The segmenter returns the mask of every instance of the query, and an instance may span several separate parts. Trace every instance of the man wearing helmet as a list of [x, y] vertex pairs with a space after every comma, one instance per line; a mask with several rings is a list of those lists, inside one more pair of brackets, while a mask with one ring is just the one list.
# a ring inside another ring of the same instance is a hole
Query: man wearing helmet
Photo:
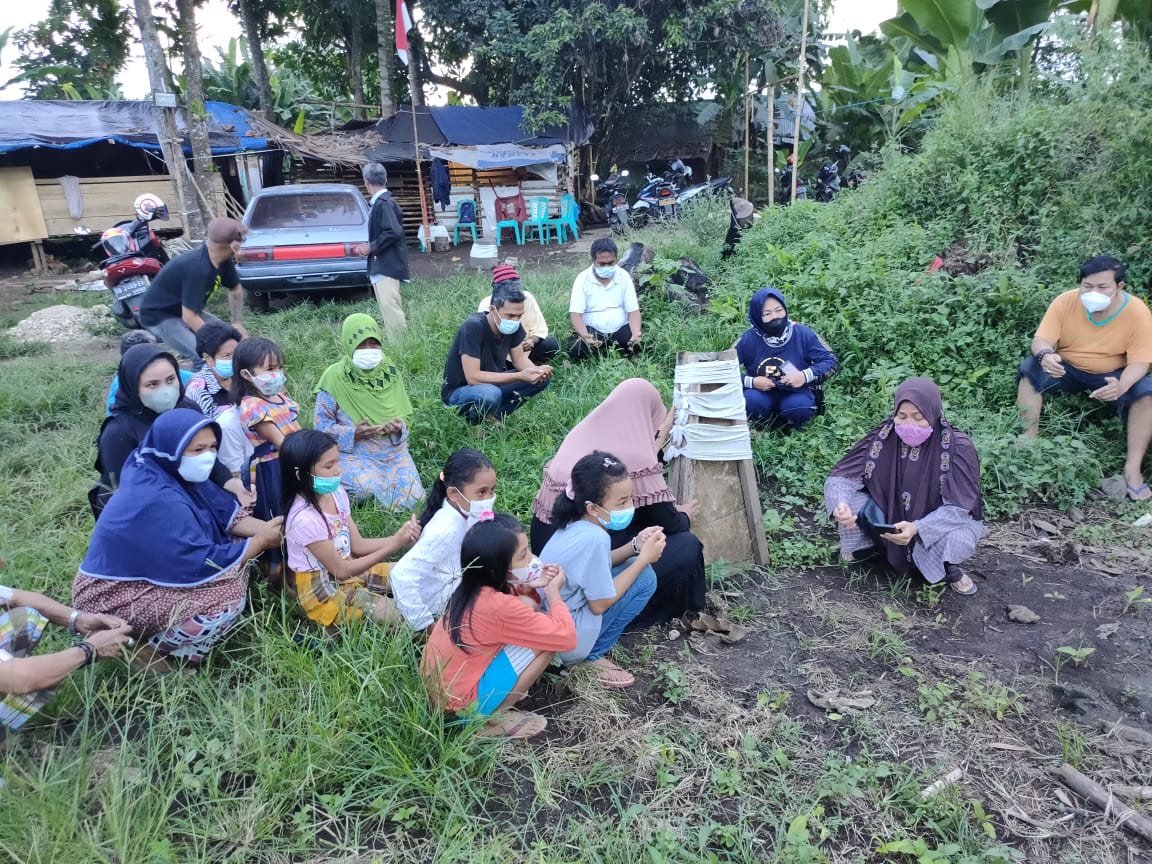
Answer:
[[210, 321], [222, 322], [204, 308], [219, 285], [227, 289], [231, 323], [243, 336], [248, 336], [242, 325], [244, 297], [233, 259], [247, 230], [238, 220], [219, 217], [208, 222], [205, 245], [172, 260], [151, 282], [141, 301], [139, 314], [142, 325], [161, 340], [192, 362], [194, 370], [198, 371], [206, 364], [196, 349], [196, 334], [204, 324]]

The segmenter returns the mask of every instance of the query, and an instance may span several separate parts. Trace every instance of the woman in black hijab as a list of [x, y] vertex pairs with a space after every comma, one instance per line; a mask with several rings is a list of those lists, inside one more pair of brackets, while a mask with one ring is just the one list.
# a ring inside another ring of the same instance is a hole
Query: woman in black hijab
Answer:
[[[95, 466], [100, 476], [97, 485], [89, 491], [89, 502], [96, 519], [119, 484], [120, 474], [131, 452], [137, 448], [159, 415], [179, 405], [197, 410], [197, 406], [186, 401], [178, 363], [174, 355], [157, 344], [142, 344], [131, 347], [122, 357], [117, 374], [118, 388], [110, 415], [103, 422], [97, 440], [97, 458]], [[240, 486], [239, 480], [233, 482], [228, 470], [218, 463], [210, 476], [213, 482], [234, 492], [233, 486]]]

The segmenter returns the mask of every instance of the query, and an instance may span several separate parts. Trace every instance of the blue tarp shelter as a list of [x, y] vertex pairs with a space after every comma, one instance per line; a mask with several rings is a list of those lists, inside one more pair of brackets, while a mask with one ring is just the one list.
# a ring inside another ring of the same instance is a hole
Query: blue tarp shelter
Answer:
[[[160, 151], [154, 105], [147, 101], [0, 100], [0, 154], [32, 148], [72, 150], [102, 143], [111, 143], [149, 150]], [[253, 133], [246, 109], [220, 102], [207, 102], [210, 145], [214, 156], [228, 156], [247, 151], [268, 149], [269, 141]], [[184, 149], [186, 154], [191, 155], [191, 147], [185, 134]]]

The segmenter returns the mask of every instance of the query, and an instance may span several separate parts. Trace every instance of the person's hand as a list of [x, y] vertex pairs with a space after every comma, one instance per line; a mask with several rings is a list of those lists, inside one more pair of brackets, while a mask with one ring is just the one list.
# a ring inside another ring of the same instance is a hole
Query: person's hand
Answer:
[[666, 539], [662, 529], [656, 527], [643, 541], [637, 540], [640, 550], [637, 560], [643, 565], [650, 565], [659, 560], [664, 550]]
[[548, 365], [540, 365], [535, 367], [537, 369], [542, 371], [544, 379], [550, 379], [553, 375], [554, 371], [552, 366]]
[[402, 420], [398, 418], [380, 425], [381, 433], [389, 435], [399, 434], [403, 431], [404, 425]]
[[132, 637], [132, 627], [124, 622], [122, 625], [111, 629], [103, 629], [89, 635], [85, 641], [92, 645], [96, 652], [96, 656], [101, 659], [117, 658], [122, 656], [123, 648], [134, 644]]
[[223, 488], [234, 496], [241, 508], [247, 510], [253, 507], [257, 499], [257, 493], [254, 487], [251, 489], [246, 488], [240, 478], [233, 477], [224, 484]]
[[405, 522], [397, 532], [393, 535], [393, 539], [397, 541], [406, 547], [411, 546], [420, 538], [422, 527], [414, 514], [409, 520]]
[[367, 440], [379, 436], [385, 427], [382, 425], [375, 425], [371, 424], [366, 420], [361, 420], [354, 429], [354, 440]]
[[352, 247], [352, 253], [358, 257], [363, 258], [367, 257], [370, 251], [370, 246], [366, 243], [359, 243]]
[[521, 343], [521, 347], [526, 354], [532, 351], [540, 341], [538, 337], [530, 336], [526, 336]]
[[699, 500], [693, 499], [683, 504], [677, 504], [676, 509], [683, 513], [691, 520], [695, 519], [700, 509]]
[[262, 522], [251, 540], [258, 546], [260, 551], [275, 548], [280, 546], [283, 536], [282, 528], [284, 520], [283, 516], [277, 516], [271, 520]]
[[904, 521], [893, 523], [893, 526], [899, 530], [895, 533], [886, 533], [879, 535], [885, 540], [899, 546], [906, 546], [918, 535], [918, 529], [914, 522]]
[[1063, 360], [1059, 354], [1053, 352], [1045, 355], [1040, 361], [1041, 369], [1050, 376], [1055, 378], [1059, 378], [1065, 375]]
[[1123, 395], [1125, 391], [1120, 384], [1118, 378], [1111, 376], [1105, 376], [1106, 384], [1090, 393], [1090, 397], [1101, 401], [1110, 402], [1115, 401]]
[[594, 335], [590, 333], [586, 333], [580, 336], [580, 338], [583, 343], [589, 347], [596, 348], [602, 346], [602, 341]]
[[543, 584], [539, 589], [548, 601], [550, 607], [562, 602], [560, 592], [566, 581], [566, 576], [562, 567], [556, 564], [543, 564], [541, 575], [541, 579], [548, 578], [547, 583]]
[[520, 371], [518, 378], [525, 383], [536, 384], [550, 376], [551, 371], [550, 367], [532, 366]]
[[632, 346], [637, 344], [642, 340], [642, 335], [639, 331], [631, 335], [628, 341], [628, 345]]
[[782, 376], [779, 383], [788, 387], [795, 389], [799, 389], [803, 387], [807, 384], [807, 380], [802, 372], [798, 371]]
[[857, 518], [846, 502], [839, 502], [833, 510], [832, 515], [839, 525], [847, 529], [856, 528]]
[[86, 635], [106, 630], [112, 630], [128, 626], [124, 620], [114, 615], [99, 613], [80, 612], [76, 620], [76, 628], [79, 633]]
[[766, 376], [758, 376], [753, 379], [753, 387], [758, 390], [763, 391], [771, 390], [775, 388], [775, 382]]

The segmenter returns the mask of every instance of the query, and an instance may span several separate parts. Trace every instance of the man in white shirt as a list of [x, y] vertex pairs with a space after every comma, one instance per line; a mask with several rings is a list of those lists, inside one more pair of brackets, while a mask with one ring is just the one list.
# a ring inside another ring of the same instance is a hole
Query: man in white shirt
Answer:
[[584, 360], [594, 353], [614, 345], [626, 356], [631, 356], [639, 350], [641, 338], [641, 317], [634, 284], [628, 273], [616, 265], [618, 252], [615, 242], [609, 237], [595, 239], [591, 247], [592, 266], [578, 275], [574, 281], [569, 310], [574, 332], [568, 343], [568, 351], [573, 361]]

